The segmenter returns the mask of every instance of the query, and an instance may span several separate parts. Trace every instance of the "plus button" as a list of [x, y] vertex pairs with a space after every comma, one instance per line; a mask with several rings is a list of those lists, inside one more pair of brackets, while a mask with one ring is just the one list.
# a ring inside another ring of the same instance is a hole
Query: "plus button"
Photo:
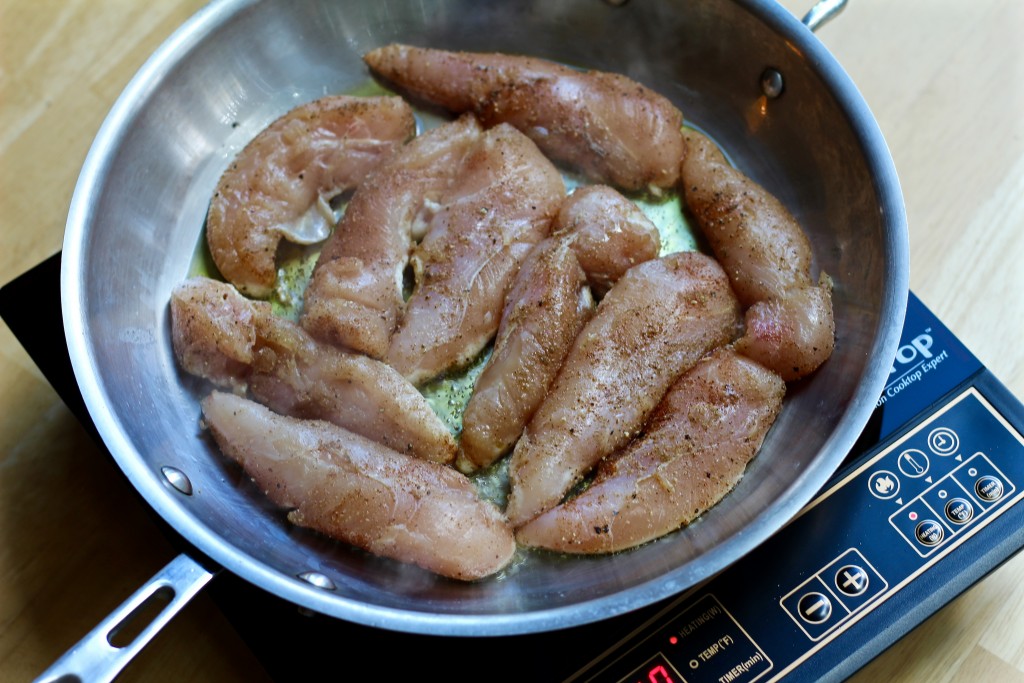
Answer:
[[864, 593], [867, 589], [870, 581], [867, 573], [862, 567], [855, 565], [846, 565], [839, 569], [835, 576], [835, 585], [838, 590], [844, 594], [850, 596], [858, 596]]

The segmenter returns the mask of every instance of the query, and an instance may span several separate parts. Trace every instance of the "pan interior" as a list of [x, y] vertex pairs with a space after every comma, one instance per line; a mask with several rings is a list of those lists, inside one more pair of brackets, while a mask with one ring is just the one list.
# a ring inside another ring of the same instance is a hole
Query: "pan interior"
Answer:
[[[312, 610], [370, 625], [436, 634], [495, 635], [561, 628], [622, 613], [697, 584], [753, 548], [797, 513], [841, 462], [870, 415], [895, 351], [906, 298], [906, 230], [903, 206], [891, 161], [870, 114], [845, 75], [808, 31], [772, 2], [631, 2], [620, 7], [598, 0], [473, 3], [468, 0], [305, 2], [219, 2], [206, 8], [166, 43], [128, 86], [98, 136], [79, 181], [69, 218], [62, 281], [65, 321], [73, 364], [91, 414], [115, 459], [147, 500], [179, 533], [232, 572]], [[812, 378], [792, 387], [782, 415], [738, 488], [690, 528], [633, 551], [605, 557], [570, 558], [540, 553], [525, 554], [498, 578], [465, 585], [371, 556], [290, 526], [236, 467], [227, 464], [200, 430], [198, 399], [210, 387], [177, 371], [171, 350], [167, 304], [171, 289], [187, 276], [212, 190], [231, 158], [270, 121], [303, 101], [358, 88], [369, 76], [359, 57], [367, 50], [394, 41], [443, 48], [521, 53], [628, 75], [672, 99], [690, 120], [720, 141], [740, 168], [771, 190], [792, 210], [811, 238], [819, 267], [832, 275], [838, 341], [835, 355]], [[759, 76], [769, 65], [784, 74], [785, 90], [776, 100], [762, 95]], [[186, 472], [194, 493], [184, 497], [164, 483], [159, 471], [167, 465]], [[295, 578], [308, 570], [326, 574], [336, 588], [327, 592]]]

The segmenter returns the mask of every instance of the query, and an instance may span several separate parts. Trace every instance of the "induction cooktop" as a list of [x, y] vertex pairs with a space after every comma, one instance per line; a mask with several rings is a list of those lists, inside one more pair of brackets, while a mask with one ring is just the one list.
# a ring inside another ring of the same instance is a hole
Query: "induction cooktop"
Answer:
[[[632, 613], [565, 630], [518, 636], [475, 638], [424, 636], [379, 630], [307, 612], [223, 571], [207, 590], [274, 680], [316, 680], [326, 671], [339, 671], [345, 658], [360, 657], [360, 669], [386, 681], [420, 680], [437, 674], [450, 681], [563, 681], [625, 683], [744, 683], [776, 681], [834, 681], [846, 678], [1024, 546], [1024, 407], [911, 292], [901, 342], [888, 381], [868, 425], [841, 468], [796, 519], [754, 551], [708, 581], [680, 595]], [[59, 293], [59, 253], [0, 289], [0, 314], [77, 417], [96, 435], [73, 376], [64, 340]], [[188, 553], [188, 542], [157, 520], [172, 541]]]

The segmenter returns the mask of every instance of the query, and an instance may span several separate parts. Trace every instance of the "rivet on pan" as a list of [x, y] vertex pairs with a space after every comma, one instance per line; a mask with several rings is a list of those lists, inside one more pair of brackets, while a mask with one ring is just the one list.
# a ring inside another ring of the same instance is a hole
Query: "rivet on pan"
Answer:
[[781, 73], [777, 70], [773, 68], [768, 68], [761, 74], [761, 86], [763, 94], [770, 99], [774, 99], [781, 95], [784, 89], [784, 81]]
[[186, 495], [192, 495], [193, 491], [192, 485], [188, 477], [180, 470], [171, 466], [165, 466], [161, 468], [161, 472], [167, 481], [178, 491]]
[[332, 580], [326, 576], [318, 572], [312, 571], [308, 571], [298, 575], [299, 578], [315, 586], [324, 590], [329, 590], [334, 591], [336, 587]]

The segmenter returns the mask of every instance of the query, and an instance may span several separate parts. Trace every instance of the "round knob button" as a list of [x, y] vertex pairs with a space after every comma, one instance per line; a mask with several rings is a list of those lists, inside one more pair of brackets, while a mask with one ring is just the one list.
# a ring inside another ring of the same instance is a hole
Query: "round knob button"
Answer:
[[924, 520], [918, 524], [915, 530], [915, 534], [918, 541], [922, 544], [929, 547], [934, 546], [941, 542], [944, 537], [945, 532], [942, 526], [934, 520]]
[[834, 578], [834, 582], [837, 589], [844, 594], [853, 597], [863, 594], [867, 589], [870, 582], [868, 574], [862, 567], [855, 565], [846, 565], [838, 570]]
[[1003, 495], [1004, 489], [1002, 482], [997, 478], [989, 475], [985, 475], [978, 479], [975, 484], [975, 491], [982, 500], [989, 502], [993, 502], [1000, 499]]
[[952, 498], [944, 505], [944, 513], [947, 519], [955, 524], [962, 525], [967, 523], [973, 518], [974, 512], [973, 505], [967, 500], [963, 498]]
[[813, 624], [820, 624], [824, 622], [831, 616], [832, 610], [832, 604], [828, 597], [821, 593], [817, 592], [810, 592], [801, 597], [798, 603], [797, 608], [802, 619], [807, 622]]

